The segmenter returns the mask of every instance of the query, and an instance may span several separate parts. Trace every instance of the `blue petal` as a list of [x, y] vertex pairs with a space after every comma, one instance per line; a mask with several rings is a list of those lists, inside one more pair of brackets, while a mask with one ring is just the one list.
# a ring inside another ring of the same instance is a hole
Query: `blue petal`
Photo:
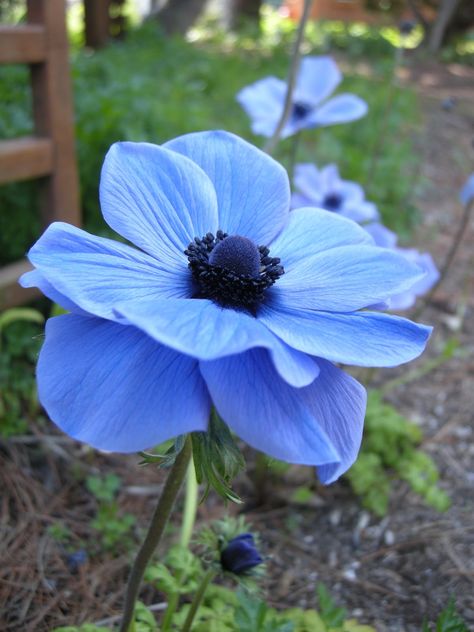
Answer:
[[408, 249], [397, 249], [397, 252], [420, 267], [425, 272], [425, 276], [416, 283], [407, 291], [390, 297], [389, 308], [395, 310], [404, 310], [408, 309], [414, 305], [418, 296], [422, 296], [432, 288], [439, 279], [440, 274], [430, 254], [428, 253], [420, 253], [416, 250]]
[[46, 328], [46, 340], [40, 354], [37, 373], [40, 400], [53, 421], [70, 436], [100, 449], [121, 452], [132, 452], [145, 449], [181, 434], [206, 430], [211, 405], [205, 385], [199, 371], [197, 362], [158, 344], [134, 328], [103, 320], [69, 314], [48, 320]]
[[252, 123], [252, 131], [256, 134], [271, 137], [273, 134], [283, 111], [284, 104], [287, 87], [285, 82], [275, 77], [266, 77], [244, 88], [237, 94], [236, 99], [250, 118]]
[[204, 172], [192, 161], [165, 148], [150, 144], [125, 142], [114, 144], [107, 153], [102, 170], [100, 188], [101, 207], [105, 220], [114, 230], [145, 251], [170, 265], [174, 263], [181, 264], [184, 251], [193, 239], [217, 230], [217, 202], [214, 187]]
[[461, 203], [464, 205], [470, 204], [469, 203], [474, 200], [474, 172], [468, 178], [461, 190], [459, 195]]
[[316, 109], [312, 115], [310, 123], [314, 126], [324, 126], [354, 121], [366, 115], [368, 110], [367, 103], [355, 95], [349, 94], [341, 94], [330, 99]]
[[378, 222], [375, 222], [367, 224], [363, 227], [372, 237], [376, 245], [385, 248], [395, 248], [398, 238], [396, 234], [383, 225]]
[[306, 56], [301, 61], [300, 68], [298, 74], [296, 87], [295, 91], [299, 98], [308, 103], [316, 105], [327, 98], [335, 89], [341, 81], [342, 76], [335, 62], [331, 57], [325, 56]]
[[187, 156], [200, 166], [213, 183], [217, 195], [219, 223], [219, 228], [227, 233], [245, 236], [251, 239], [258, 245], [266, 245], [278, 234], [287, 221], [290, 203], [290, 189], [287, 175], [282, 166], [266, 154], [252, 145], [232, 134], [224, 132], [203, 132], [182, 136], [168, 143], [166, 147]]
[[394, 251], [370, 246], [359, 245], [335, 248], [312, 256], [308, 253], [307, 257], [289, 267], [286, 266], [286, 260], [281, 257], [286, 272], [273, 288], [267, 292], [267, 296], [277, 298], [278, 305], [315, 310], [342, 312], [351, 312], [385, 300], [395, 294], [409, 289], [425, 274], [422, 269]]
[[270, 245], [270, 256], [279, 257], [286, 272], [290, 270], [309, 256], [324, 252], [344, 245], [372, 244], [373, 240], [364, 229], [353, 222], [322, 209], [310, 208], [300, 208], [290, 213], [289, 223], [277, 238]]
[[72, 301], [70, 299], [59, 292], [48, 282], [38, 270], [32, 270], [25, 273], [20, 277], [18, 282], [23, 288], [38, 287], [45, 296], [65, 309], [72, 312], [85, 314], [87, 313], [82, 310]]
[[253, 350], [239, 355], [225, 358], [211, 362], [200, 362], [201, 371], [206, 382], [214, 404], [221, 417], [237, 435], [253, 447], [275, 458], [294, 463], [313, 465], [333, 464], [339, 462], [339, 456], [325, 432], [311, 413], [301, 394], [304, 389], [294, 389], [283, 381], [274, 370], [267, 351], [261, 350]]
[[293, 181], [296, 189], [308, 199], [308, 206], [319, 206], [326, 192], [323, 190], [321, 174], [315, 165], [308, 163], [302, 163], [295, 166]]
[[57, 222], [52, 224], [28, 253], [28, 258], [38, 269], [45, 280], [59, 293], [90, 314], [111, 319], [116, 318], [112, 308], [118, 303], [156, 297], [186, 297], [191, 295], [191, 279], [184, 254], [182, 263], [171, 267], [165, 266], [149, 255], [127, 245], [107, 239], [94, 236], [74, 226]]
[[354, 379], [330, 363], [319, 358], [317, 360], [320, 367], [320, 375], [314, 383], [301, 391], [310, 410], [328, 436], [339, 455], [340, 459], [338, 463], [318, 466], [318, 476], [323, 483], [328, 484], [333, 482], [346, 471], [354, 462], [358, 454], [362, 437], [366, 405], [366, 392], [363, 386]]
[[269, 350], [278, 371], [287, 382], [298, 387], [311, 383], [317, 377], [319, 370], [316, 363], [309, 357], [285, 345], [255, 318], [245, 312], [221, 307], [211, 301], [203, 299], [184, 299], [180, 300], [157, 300], [124, 305], [116, 308], [117, 313], [157, 341], [180, 352], [201, 360], [211, 360], [234, 354], [238, 354], [255, 347], [262, 347]]
[[336, 362], [361, 366], [390, 367], [405, 363], [419, 356], [424, 350], [432, 328], [395, 316], [367, 311], [342, 314], [299, 310], [287, 308], [272, 308], [262, 305], [257, 318], [289, 345], [306, 353]]

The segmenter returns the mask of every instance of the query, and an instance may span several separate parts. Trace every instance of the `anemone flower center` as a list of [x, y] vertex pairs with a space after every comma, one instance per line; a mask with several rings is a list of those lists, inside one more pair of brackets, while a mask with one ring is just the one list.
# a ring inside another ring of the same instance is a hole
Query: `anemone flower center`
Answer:
[[248, 238], [238, 235], [229, 235], [219, 230], [215, 236], [209, 232], [202, 238], [196, 238], [189, 245], [185, 252], [189, 262], [188, 266], [197, 285], [197, 291], [194, 297], [210, 299], [225, 307], [234, 307], [247, 309], [254, 312], [264, 297], [264, 292], [285, 272], [278, 258], [269, 257], [269, 249], [264, 246], [258, 246]]
[[341, 195], [335, 192], [333, 192], [325, 195], [323, 199], [322, 204], [323, 208], [329, 211], [335, 211], [339, 210], [341, 206], [343, 201]]
[[300, 120], [306, 117], [311, 111], [313, 107], [305, 103], [296, 101], [293, 105], [291, 114], [293, 119]]

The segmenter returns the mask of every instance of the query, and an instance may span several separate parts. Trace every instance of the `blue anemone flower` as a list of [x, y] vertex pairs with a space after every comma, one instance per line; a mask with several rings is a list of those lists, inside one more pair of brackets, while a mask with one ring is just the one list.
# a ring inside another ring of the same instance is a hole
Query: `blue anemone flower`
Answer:
[[315, 165], [308, 163], [295, 165], [294, 185], [298, 192], [292, 194], [291, 204], [294, 209], [304, 206], [315, 206], [351, 219], [361, 224], [373, 238], [376, 245], [381, 247], [394, 249], [412, 263], [419, 266], [424, 273], [424, 277], [402, 292], [391, 296], [389, 300], [382, 303], [384, 309], [388, 307], [395, 310], [406, 310], [414, 305], [418, 296], [424, 295], [439, 280], [439, 272], [430, 254], [420, 252], [414, 249], [406, 249], [397, 247], [398, 236], [379, 222], [379, 215], [376, 205], [366, 200], [363, 188], [356, 182], [341, 180], [336, 164], [327, 165], [319, 170]]
[[269, 156], [232, 134], [214, 131], [184, 135], [161, 146], [126, 142], [114, 144], [105, 158], [100, 185], [101, 208], [107, 224], [134, 246], [97, 236], [63, 223], [53, 223], [28, 253], [34, 268], [20, 279], [24, 287], [35, 286], [72, 312], [49, 320], [37, 370], [39, 398], [53, 421], [69, 435], [100, 449], [122, 452], [140, 451], [183, 433], [206, 430], [212, 404], [233, 431], [253, 447], [284, 461], [318, 466], [320, 480], [331, 483], [354, 462], [360, 445], [366, 401], [365, 388], [333, 364], [337, 362], [366, 366], [394, 366], [417, 357], [424, 349], [431, 329], [405, 319], [363, 309], [409, 287], [421, 277], [419, 269], [394, 252], [374, 246], [372, 238], [354, 222], [324, 211], [305, 208], [290, 212], [290, 189], [286, 171]]
[[333, 163], [319, 169], [313, 164], [305, 163], [295, 165], [294, 185], [298, 192], [292, 194], [292, 209], [304, 206], [315, 206], [338, 214], [360, 223], [379, 219], [379, 214], [375, 204], [366, 200], [363, 188], [355, 182], [342, 180], [339, 174], [338, 167]]
[[[286, 138], [304, 129], [309, 129], [354, 121], [365, 115], [368, 109], [366, 102], [356, 95], [345, 93], [329, 98], [343, 78], [333, 58], [325, 56], [308, 56], [302, 58], [293, 95], [291, 113], [282, 131], [281, 137]], [[287, 82], [270, 75], [240, 90], [236, 97], [238, 101], [252, 121], [252, 130], [255, 134], [272, 137], [283, 111], [287, 88]]]
[[260, 555], [258, 550], [255, 544], [254, 537], [251, 533], [243, 533], [230, 540], [221, 552], [221, 564], [224, 570], [239, 575], [247, 573], [257, 566], [263, 563], [263, 559]]

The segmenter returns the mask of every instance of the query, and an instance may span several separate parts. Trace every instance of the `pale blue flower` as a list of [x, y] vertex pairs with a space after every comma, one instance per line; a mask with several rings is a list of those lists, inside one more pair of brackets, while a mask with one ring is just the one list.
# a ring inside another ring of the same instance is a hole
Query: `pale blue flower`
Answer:
[[291, 204], [293, 209], [305, 206], [314, 206], [341, 215], [359, 223], [372, 237], [377, 246], [394, 249], [402, 256], [422, 269], [425, 274], [423, 278], [401, 293], [392, 296], [378, 307], [385, 309], [402, 310], [408, 309], [415, 304], [417, 297], [424, 295], [439, 280], [439, 272], [430, 254], [420, 252], [414, 249], [406, 249], [397, 247], [398, 236], [378, 221], [379, 214], [375, 204], [366, 200], [363, 188], [358, 183], [341, 179], [336, 165], [331, 164], [319, 169], [313, 163], [295, 165], [294, 185], [297, 191], [292, 194]]
[[[285, 138], [302, 130], [354, 121], [364, 116], [368, 109], [365, 101], [353, 94], [343, 93], [329, 98], [341, 81], [342, 76], [334, 60], [326, 56], [307, 56], [302, 59], [296, 82], [296, 86], [292, 96], [292, 111], [282, 131], [281, 138]], [[236, 98], [251, 119], [252, 131], [256, 134], [268, 137], [272, 136], [282, 115], [287, 88], [286, 82], [270, 75], [240, 90]]]
[[463, 205], [466, 205], [471, 202], [474, 198], [474, 172], [468, 178], [465, 183], [460, 192], [460, 200]]
[[28, 253], [35, 269], [21, 277], [24, 287], [39, 286], [47, 296], [70, 309], [72, 313], [49, 319], [38, 365], [39, 398], [53, 421], [69, 435], [101, 449], [132, 453], [184, 433], [206, 430], [212, 404], [234, 433], [254, 447], [284, 461], [317, 466], [321, 481], [332, 482], [354, 462], [360, 445], [366, 401], [365, 389], [333, 363], [391, 367], [418, 357], [424, 348], [431, 329], [402, 318], [364, 309], [408, 288], [422, 276], [418, 268], [396, 253], [374, 246], [372, 238], [354, 222], [325, 211], [304, 208], [290, 213], [290, 189], [286, 171], [272, 158], [237, 137], [224, 132], [206, 132], [182, 136], [162, 146], [129, 142], [114, 144], [105, 158], [100, 187], [101, 208], [106, 222], [134, 246], [92, 235], [63, 223], [53, 223]]
[[334, 163], [318, 169], [314, 164], [306, 163], [295, 165], [294, 185], [297, 191], [292, 195], [292, 208], [298, 208], [304, 206], [313, 206], [331, 211], [360, 223], [376, 220], [380, 217], [375, 204], [366, 200], [363, 189], [358, 183], [341, 179], [338, 168]]

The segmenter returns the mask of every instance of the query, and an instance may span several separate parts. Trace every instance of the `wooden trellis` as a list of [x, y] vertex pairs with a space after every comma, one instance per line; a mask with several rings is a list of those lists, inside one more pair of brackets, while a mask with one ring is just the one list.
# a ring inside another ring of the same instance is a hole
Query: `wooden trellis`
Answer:
[[[27, 0], [27, 24], [16, 26], [0, 25], [0, 64], [28, 64], [30, 69], [35, 135], [29, 137], [0, 141], [0, 184], [31, 179], [40, 178], [41, 213], [43, 226], [58, 220], [80, 225], [79, 191], [73, 132], [73, 106], [68, 53], [68, 42], [65, 21], [65, 0]], [[25, 260], [0, 268], [0, 309], [25, 302], [30, 299], [34, 291], [20, 288], [17, 283], [18, 276], [30, 267]], [[1, 211], [8, 214], [8, 208]]]

